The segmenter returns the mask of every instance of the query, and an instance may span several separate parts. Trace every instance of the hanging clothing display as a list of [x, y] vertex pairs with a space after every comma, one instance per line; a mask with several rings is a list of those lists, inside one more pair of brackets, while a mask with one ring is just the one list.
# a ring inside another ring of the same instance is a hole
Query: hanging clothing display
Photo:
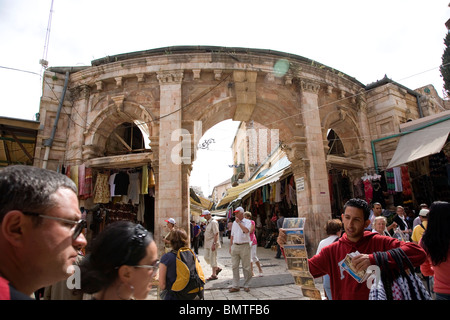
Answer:
[[85, 176], [83, 187], [83, 191], [81, 196], [79, 197], [84, 200], [89, 198], [93, 196], [93, 182], [92, 184], [93, 179], [92, 172], [92, 168], [85, 168], [84, 178]]
[[92, 169], [87, 167], [83, 164], [78, 167], [78, 179], [79, 183], [78, 190], [79, 197], [81, 200], [85, 200], [91, 197], [92, 197], [93, 192], [92, 187]]
[[121, 171], [116, 174], [116, 175], [114, 179], [115, 189], [115, 196], [122, 195], [126, 195], [128, 194], [128, 190], [129, 182], [130, 182], [129, 175], [125, 172]]
[[129, 173], [129, 183], [128, 192], [127, 192], [129, 200], [131, 200], [133, 204], [139, 204], [140, 184], [139, 176], [140, 174], [139, 172]]
[[363, 182], [364, 186], [365, 198], [367, 203], [371, 203], [371, 202], [373, 198], [373, 189], [372, 184], [370, 180], [366, 180]]
[[386, 175], [387, 191], [390, 194], [395, 194], [395, 182], [393, 169], [391, 168], [392, 169], [387, 169], [385, 172]]
[[153, 188], [155, 185], [156, 184], [154, 174], [153, 169], [150, 169], [149, 175], [148, 186], [149, 188]]
[[109, 175], [107, 174], [102, 173], [98, 173], [96, 183], [94, 189], [94, 203], [109, 203], [110, 201], [110, 196], [109, 179]]
[[394, 177], [395, 191], [397, 192], [401, 192], [403, 191], [402, 180], [401, 167], [396, 167], [394, 168], [393, 169]]
[[83, 164], [78, 166], [78, 195], [83, 197], [85, 185], [85, 164]]
[[373, 196], [372, 201], [375, 202], [377, 202], [381, 204], [384, 209], [386, 206], [383, 194], [382, 186], [380, 181], [378, 180], [374, 180], [373, 182], [372, 180]]
[[111, 197], [114, 197], [115, 195], [115, 185], [114, 181], [117, 173], [112, 173], [109, 178], [110, 194]]
[[139, 197], [139, 203], [137, 213], [137, 221], [142, 222], [144, 222], [145, 208], [145, 196], [144, 194], [140, 194]]
[[79, 188], [78, 173], [78, 165], [74, 165], [73, 167], [72, 165], [70, 172], [70, 176], [69, 176], [75, 183], [77, 187], [77, 189]]
[[145, 164], [142, 168], [141, 187], [140, 194], [148, 194], [149, 180], [148, 166], [146, 165]]
[[363, 179], [357, 178], [353, 181], [353, 185], [354, 197], [359, 198], [364, 198], [365, 194]]

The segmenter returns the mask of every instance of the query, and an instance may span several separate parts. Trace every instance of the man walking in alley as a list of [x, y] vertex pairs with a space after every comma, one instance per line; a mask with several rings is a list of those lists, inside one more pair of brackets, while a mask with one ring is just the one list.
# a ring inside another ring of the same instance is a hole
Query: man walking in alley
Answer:
[[219, 229], [218, 222], [212, 218], [210, 211], [204, 210], [202, 215], [207, 221], [204, 236], [204, 257], [206, 262], [211, 265], [212, 270], [212, 274], [207, 280], [209, 281], [218, 279], [217, 276], [222, 269], [218, 267], [217, 260], [217, 251], [221, 246], [219, 239]]
[[235, 216], [235, 220], [232, 225], [230, 241], [230, 252], [232, 263], [233, 278], [232, 287], [228, 290], [231, 292], [237, 292], [240, 290], [239, 281], [240, 280], [239, 269], [240, 262], [242, 261], [242, 265], [244, 277], [244, 290], [249, 293], [249, 284], [252, 276], [251, 263], [250, 231], [251, 227], [251, 221], [244, 218], [244, 210], [242, 207], [238, 207], [234, 212]]

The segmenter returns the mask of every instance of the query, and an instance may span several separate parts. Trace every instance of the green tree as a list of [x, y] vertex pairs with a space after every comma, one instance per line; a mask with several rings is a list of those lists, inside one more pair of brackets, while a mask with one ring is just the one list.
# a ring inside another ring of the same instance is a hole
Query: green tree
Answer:
[[440, 67], [440, 71], [444, 81], [444, 87], [446, 96], [449, 97], [450, 95], [450, 33], [449, 31], [444, 39], [445, 48], [442, 57], [442, 64]]

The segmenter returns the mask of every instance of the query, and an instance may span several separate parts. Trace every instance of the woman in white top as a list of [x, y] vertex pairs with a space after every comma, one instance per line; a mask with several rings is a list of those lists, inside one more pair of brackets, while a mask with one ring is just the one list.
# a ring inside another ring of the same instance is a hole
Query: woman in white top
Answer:
[[374, 219], [372, 232], [375, 232], [380, 234], [381, 235], [390, 237], [390, 235], [387, 230], [386, 227], [387, 223], [387, 219], [383, 216], [379, 216]]

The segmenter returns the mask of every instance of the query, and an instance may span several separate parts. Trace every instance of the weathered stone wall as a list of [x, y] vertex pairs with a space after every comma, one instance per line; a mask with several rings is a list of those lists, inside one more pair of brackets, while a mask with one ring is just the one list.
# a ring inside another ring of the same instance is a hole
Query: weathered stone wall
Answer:
[[[209, 47], [173, 47], [119, 55], [96, 60], [88, 67], [51, 68], [45, 72], [41, 105], [41, 124], [43, 128], [39, 134], [35, 165], [41, 166], [45, 151], [42, 142], [49, 137], [63, 87], [65, 71], [70, 71], [70, 80], [54, 143], [49, 154], [48, 168], [55, 169], [58, 164], [102, 163], [108, 138], [121, 123], [136, 121], [144, 125], [153, 152], [147, 156], [128, 155], [130, 163], [151, 162], [156, 176], [156, 195], [155, 238], [159, 241], [164, 220], [170, 217], [177, 219], [180, 226], [189, 230], [189, 176], [195, 154], [195, 147], [204, 132], [222, 120], [255, 121], [270, 129], [279, 129], [279, 138], [288, 157], [296, 180], [302, 179], [304, 188], [297, 191], [299, 215], [308, 219], [308, 238], [311, 255], [324, 235], [323, 226], [331, 216], [330, 199], [328, 187], [328, 167], [337, 164], [344, 166], [356, 175], [366, 169], [374, 169], [370, 141], [398, 131], [398, 125], [410, 118], [419, 118], [417, 99], [411, 92], [392, 83], [376, 86], [367, 92], [363, 84], [343, 73], [303, 57], [267, 50]], [[345, 151], [345, 157], [328, 157], [327, 130], [332, 128], [341, 138]], [[376, 146], [380, 166], [386, 165], [395, 150], [396, 142], [390, 140]], [[124, 161], [124, 157], [111, 159], [109, 164]], [[430, 101], [425, 111], [434, 110]], [[184, 147], [190, 149], [188, 155], [182, 153]]]

